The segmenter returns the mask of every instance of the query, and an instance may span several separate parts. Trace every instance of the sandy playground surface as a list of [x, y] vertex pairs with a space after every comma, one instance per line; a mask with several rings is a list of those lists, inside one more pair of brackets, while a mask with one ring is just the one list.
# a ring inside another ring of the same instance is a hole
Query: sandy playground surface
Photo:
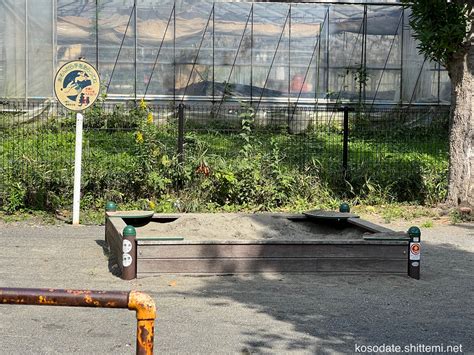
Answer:
[[295, 215], [264, 213], [253, 214], [229, 213], [206, 214], [190, 214], [162, 215], [168, 217], [178, 217], [175, 221], [164, 223], [159, 223], [160, 217], [154, 217], [148, 225], [137, 228], [137, 237], [183, 237], [189, 240], [256, 240], [260, 239], [271, 240], [318, 240], [333, 239], [348, 240], [361, 239], [363, 232], [354, 227], [345, 228], [317, 223], [313, 223], [308, 220], [298, 221], [293, 221], [287, 218]]

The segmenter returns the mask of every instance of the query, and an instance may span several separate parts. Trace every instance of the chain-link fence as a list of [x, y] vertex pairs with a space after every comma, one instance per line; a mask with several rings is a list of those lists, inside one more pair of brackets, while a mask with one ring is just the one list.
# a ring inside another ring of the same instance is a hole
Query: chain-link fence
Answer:
[[[156, 105], [128, 103], [96, 105], [85, 112], [83, 151], [83, 197], [107, 191], [127, 195], [126, 189], [139, 182], [140, 171], [165, 171], [154, 177], [156, 184], [167, 183], [172, 177], [170, 171], [189, 164], [197, 168], [212, 168], [212, 164], [238, 159], [244, 154], [268, 155], [282, 166], [318, 176], [332, 186], [342, 190], [373, 182], [382, 185], [415, 183], [407, 191], [416, 190], [417, 179], [425, 179], [422, 174], [427, 162], [443, 171], [447, 169], [449, 108], [441, 106], [421, 108], [399, 107], [350, 107], [284, 106], [229, 105], [225, 103], [212, 105]], [[34, 103], [7, 102], [0, 105], [0, 192], [3, 203], [17, 192], [19, 199], [36, 201], [37, 206], [61, 204], [51, 200], [71, 193], [74, 157], [75, 127], [75, 115], [52, 102]], [[397, 198], [408, 200], [413, 199], [413, 191]], [[135, 186], [135, 196], [145, 193]], [[168, 176], [163, 183], [158, 179], [160, 174]], [[438, 188], [442, 189], [443, 181], [437, 181]], [[398, 179], [405, 175], [413, 178]], [[49, 191], [57, 191], [49, 197]]]

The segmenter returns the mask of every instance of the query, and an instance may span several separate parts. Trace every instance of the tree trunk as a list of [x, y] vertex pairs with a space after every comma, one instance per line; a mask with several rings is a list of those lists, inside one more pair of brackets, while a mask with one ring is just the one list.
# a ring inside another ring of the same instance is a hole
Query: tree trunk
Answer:
[[473, 132], [474, 126], [474, 102], [473, 98], [474, 80], [474, 47], [471, 43], [473, 39], [472, 30], [471, 30], [467, 46], [467, 50], [463, 53], [453, 57], [448, 66], [448, 71], [452, 82], [451, 105], [450, 130], [449, 139], [449, 170], [448, 193], [446, 203], [451, 206], [457, 206], [460, 204], [468, 204], [474, 207], [474, 136]]

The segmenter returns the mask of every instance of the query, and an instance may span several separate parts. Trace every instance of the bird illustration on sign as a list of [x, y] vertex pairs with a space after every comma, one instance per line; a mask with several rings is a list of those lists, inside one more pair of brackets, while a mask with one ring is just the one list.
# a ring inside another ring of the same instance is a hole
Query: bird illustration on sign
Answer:
[[58, 100], [67, 108], [76, 111], [80, 111], [90, 106], [96, 99], [99, 93], [100, 84], [98, 75], [94, 68], [88, 63], [81, 61], [76, 61], [65, 64], [58, 72], [55, 81], [55, 90]]

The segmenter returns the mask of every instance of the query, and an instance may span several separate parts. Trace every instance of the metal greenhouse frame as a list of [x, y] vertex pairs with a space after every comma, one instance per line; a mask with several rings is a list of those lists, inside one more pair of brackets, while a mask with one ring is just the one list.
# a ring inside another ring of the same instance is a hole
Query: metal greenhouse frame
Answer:
[[55, 71], [67, 61], [83, 57], [97, 67], [101, 75], [108, 98], [118, 100], [139, 99], [180, 102], [198, 101], [211, 102], [220, 106], [225, 101], [247, 101], [258, 106], [263, 102], [293, 105], [356, 102], [372, 106], [380, 104], [449, 104], [449, 80], [445, 71], [439, 64], [430, 62], [419, 55], [408, 22], [409, 11], [399, 3], [387, 2], [370, 3], [306, 1], [290, 2], [214, 2], [207, 0], [108, 0], [98, 1], [46, 0], [5, 0], [0, 5], [0, 98], [27, 100], [53, 98], [52, 83]]

